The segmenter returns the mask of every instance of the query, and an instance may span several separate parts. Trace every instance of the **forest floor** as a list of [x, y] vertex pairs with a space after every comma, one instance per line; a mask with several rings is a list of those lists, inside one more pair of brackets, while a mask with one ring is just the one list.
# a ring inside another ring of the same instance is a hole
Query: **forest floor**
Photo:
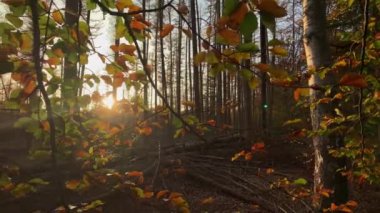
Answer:
[[[199, 143], [192, 143], [186, 147], [182, 145], [163, 144], [159, 150], [155, 147], [141, 147], [134, 151], [134, 156], [128, 159], [128, 165], [117, 162], [111, 167], [123, 171], [144, 171], [144, 190], [157, 192], [165, 190], [177, 193], [187, 202], [191, 212], [310, 212], [311, 197], [307, 195], [312, 186], [312, 152], [310, 139], [304, 138], [292, 138], [287, 135], [275, 137], [255, 138], [250, 141], [245, 140], [233, 134], [213, 138], [212, 143], [205, 146]], [[65, 192], [66, 202], [78, 207], [82, 203], [97, 199], [104, 201], [103, 207], [91, 211], [114, 212], [178, 212], [169, 200], [152, 198], [148, 199], [136, 198], [135, 194], [130, 191], [120, 191], [100, 185], [84, 193]], [[27, 157], [28, 140], [26, 135], [21, 134], [16, 130], [1, 126], [0, 131], [0, 163], [2, 168], [11, 161], [20, 167], [20, 174], [26, 176], [21, 178], [39, 177], [51, 181], [53, 177], [49, 170], [50, 166], [39, 162], [30, 162]], [[58, 191], [50, 185], [41, 188], [39, 192], [31, 194], [21, 199], [10, 198], [3, 195], [0, 196], [0, 206], [1, 212], [32, 212], [39, 210], [46, 212], [56, 207]], [[377, 202], [380, 198], [379, 190], [375, 187], [363, 186], [359, 189], [353, 190], [353, 199], [359, 202], [358, 212], [380, 212]], [[70, 164], [61, 166], [64, 177], [73, 177], [81, 175], [80, 167]], [[265, 143], [265, 148], [252, 153], [251, 159], [246, 160], [244, 155], [232, 162], [232, 158], [243, 151], [247, 153], [251, 150], [253, 145], [259, 143]], [[300, 178], [308, 182], [301, 186], [293, 182]], [[7, 119], [3, 116], [2, 123], [6, 124]], [[13, 148], [8, 144], [16, 144]]]

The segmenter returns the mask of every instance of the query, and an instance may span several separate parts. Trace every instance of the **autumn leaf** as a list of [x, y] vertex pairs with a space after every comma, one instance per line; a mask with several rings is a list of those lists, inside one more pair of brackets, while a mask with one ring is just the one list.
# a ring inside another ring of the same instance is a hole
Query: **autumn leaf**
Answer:
[[144, 192], [144, 197], [146, 198], [150, 198], [154, 196], [154, 193], [152, 192]]
[[160, 32], [159, 36], [162, 38], [163, 38], [169, 34], [174, 28], [174, 25], [170, 24], [164, 24], [161, 31]]
[[59, 10], [55, 10], [52, 14], [52, 16], [53, 20], [59, 24], [63, 24], [64, 23], [64, 19], [62, 14]]
[[213, 119], [211, 119], [207, 121], [207, 124], [213, 127], [217, 126], [216, 125], [216, 121]]
[[113, 86], [116, 88], [120, 87], [124, 81], [124, 74], [121, 72], [117, 72], [119, 73], [115, 73], [113, 76]]
[[192, 38], [192, 31], [190, 29], [186, 29], [182, 28], [182, 30], [186, 35], [188, 38]]
[[142, 22], [136, 20], [132, 20], [130, 23], [130, 27], [133, 29], [138, 30], [143, 30], [148, 27]]
[[293, 96], [295, 101], [299, 101], [300, 97], [303, 96], [309, 96], [310, 94], [310, 89], [306, 88], [298, 88], [294, 91]]
[[187, 6], [185, 5], [187, 4], [181, 3], [177, 6], [179, 7], [177, 8], [180, 13], [184, 15], [187, 15], [189, 12], [189, 10]]
[[183, 195], [183, 194], [176, 192], [171, 192], [168, 198], [170, 200], [180, 197], [184, 196]]
[[214, 198], [213, 197], [209, 197], [207, 198], [206, 198], [202, 200], [201, 200], [200, 204], [201, 202], [201, 205], [205, 205], [214, 203]]
[[348, 206], [352, 208], [356, 208], [358, 205], [358, 203], [357, 202], [353, 200], [349, 200], [346, 204], [346, 206]]
[[287, 15], [287, 13], [285, 9], [283, 7], [279, 6], [275, 0], [253, 0], [253, 2], [259, 10], [267, 13], [277, 18], [283, 17]]
[[284, 48], [279, 46], [274, 46], [270, 51], [275, 55], [282, 56], [284, 57], [288, 55], [288, 51]]
[[129, 177], [138, 177], [143, 175], [143, 173], [139, 171], [130, 171], [132, 172], [128, 172], [125, 174]]
[[246, 161], [251, 161], [253, 158], [253, 154], [250, 152], [249, 152], [244, 155], [246, 156], [244, 156]]
[[229, 29], [223, 29], [218, 32], [218, 33], [223, 39], [223, 40], [229, 44], [234, 45], [240, 44], [240, 35], [237, 31]]
[[118, 48], [119, 50], [120, 51], [124, 53], [129, 55], [134, 56], [134, 52], [136, 49], [137, 48], [133, 45], [128, 45], [124, 43], [120, 44]]
[[161, 191], [160, 191], [156, 194], [156, 198], [159, 199], [163, 197], [165, 195], [169, 193], [169, 191], [167, 190], [163, 190]]
[[350, 86], [360, 88], [364, 88], [368, 86], [367, 81], [366, 81], [364, 76], [360, 74], [356, 73], [346, 73], [340, 80], [339, 84], [342, 86]]
[[230, 25], [232, 24], [231, 28], [236, 28], [244, 19], [249, 10], [248, 4], [244, 2], [245, 3], [241, 2], [238, 7], [230, 16]]
[[117, 0], [115, 4], [115, 5], [118, 10], [118, 11], [122, 11], [123, 10], [127, 7], [132, 6], [133, 4], [132, 0]]
[[272, 168], [267, 168], [266, 170], [266, 174], [272, 174], [274, 171], [274, 169]]
[[260, 151], [264, 151], [265, 145], [263, 142], [259, 142], [254, 144], [253, 144], [251, 148], [252, 151], [255, 152]]
[[65, 183], [65, 187], [68, 189], [73, 190], [77, 189], [81, 182], [81, 180], [75, 179], [68, 181]]
[[246, 152], [244, 150], [240, 152], [235, 154], [231, 159], [231, 161], [235, 161], [241, 157], [246, 155], [245, 154]]

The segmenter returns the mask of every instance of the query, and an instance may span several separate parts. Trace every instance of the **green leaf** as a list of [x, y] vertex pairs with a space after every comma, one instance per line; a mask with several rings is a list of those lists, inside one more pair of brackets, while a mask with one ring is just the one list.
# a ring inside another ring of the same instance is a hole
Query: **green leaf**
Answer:
[[277, 39], [273, 39], [268, 42], [268, 46], [274, 46], [281, 45], [285, 45], [285, 43], [284, 42]]
[[275, 20], [274, 16], [271, 15], [265, 12], [260, 12], [260, 16], [264, 25], [270, 30], [273, 32], [275, 31], [275, 25], [276, 27]]
[[93, 0], [86, 0], [86, 9], [91, 10], [95, 9], [97, 5], [96, 4]]
[[23, 21], [18, 17], [12, 14], [9, 13], [5, 15], [5, 18], [17, 28], [19, 28], [23, 25]]
[[243, 43], [245, 44], [240, 44], [236, 49], [240, 52], [257, 52], [259, 50], [258, 46], [254, 43]]
[[21, 16], [25, 13], [26, 9], [27, 8], [25, 4], [22, 5], [14, 6], [9, 5], [9, 8], [13, 15], [17, 16]]
[[219, 63], [219, 61], [217, 57], [215, 56], [214, 52], [210, 51], [206, 54], [206, 62], [209, 64], [215, 64]]
[[38, 123], [38, 121], [30, 117], [23, 117], [19, 119], [15, 122], [14, 127], [19, 128], [26, 128], [33, 125], [37, 125]]
[[251, 11], [247, 13], [242, 22], [240, 25], [240, 30], [243, 35], [247, 37], [252, 35], [252, 34], [258, 27], [258, 23], [256, 15]]
[[293, 184], [298, 185], [306, 185], [308, 183], [306, 179], [302, 178], [299, 178], [295, 180], [294, 179]]
[[240, 72], [240, 74], [244, 79], [249, 80], [251, 79], [253, 75], [251, 71], [247, 69], [242, 69]]
[[237, 7], [239, 3], [239, 1], [237, 0], [225, 0], [224, 3], [223, 14], [224, 16], [228, 16], [231, 15], [231, 14]]

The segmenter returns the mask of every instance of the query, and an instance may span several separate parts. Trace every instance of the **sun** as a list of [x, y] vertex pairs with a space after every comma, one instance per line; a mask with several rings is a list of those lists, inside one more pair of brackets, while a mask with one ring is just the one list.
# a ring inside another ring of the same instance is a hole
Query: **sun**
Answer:
[[114, 105], [115, 101], [113, 97], [111, 96], [113, 95], [110, 95], [102, 99], [102, 102], [104, 106], [110, 109], [112, 109]]

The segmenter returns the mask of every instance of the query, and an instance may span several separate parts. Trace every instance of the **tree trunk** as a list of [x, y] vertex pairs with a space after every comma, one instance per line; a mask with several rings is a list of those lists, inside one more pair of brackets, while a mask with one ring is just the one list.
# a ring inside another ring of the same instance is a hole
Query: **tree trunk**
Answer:
[[[200, 79], [199, 69], [198, 65], [194, 64], [193, 69], [193, 78], [194, 82], [193, 86], [194, 92], [195, 112], [196, 117], [200, 120], [201, 120], [202, 108], [201, 98], [200, 89], [200, 83], [199, 85]], [[196, 5], [195, 0], [190, 0], [191, 14], [191, 28], [193, 32], [192, 35], [192, 51], [193, 59], [195, 58], [198, 53], [198, 48], [197, 31], [196, 10]]]
[[[264, 136], [267, 132], [267, 106], [268, 108], [267, 101], [267, 77], [266, 73], [262, 73], [261, 80], [262, 80], [261, 85], [261, 108], [262, 116], [261, 125]], [[260, 37], [261, 57], [261, 63], [266, 64], [267, 64], [268, 59], [267, 52], [267, 30], [262, 21], [260, 21]]]
[[[304, 16], [303, 20], [304, 26], [304, 41], [307, 63], [309, 70], [316, 71], [309, 80], [309, 85], [315, 87], [322, 87], [326, 85], [333, 85], [335, 81], [334, 76], [329, 72], [324, 79], [319, 78], [318, 71], [331, 65], [331, 60], [327, 38], [326, 25], [326, 9], [325, 0], [303, 0]], [[329, 198], [325, 198], [320, 195], [315, 204], [315, 208], [318, 210], [329, 207], [332, 202], [338, 204], [346, 202], [348, 195], [347, 180], [336, 170], [344, 166], [344, 160], [335, 158], [329, 155], [328, 148], [332, 148], [340, 145], [342, 138], [335, 135], [326, 136], [316, 135], [313, 140], [315, 158], [314, 179], [314, 190], [318, 198], [320, 190], [325, 189], [332, 189], [335, 193]], [[333, 114], [334, 105], [330, 104], [317, 104], [311, 108], [311, 112], [312, 126], [314, 131], [318, 130], [323, 117]], [[319, 99], [324, 97], [324, 92], [320, 90], [311, 89], [310, 93], [311, 97], [311, 104], [315, 104]]]

